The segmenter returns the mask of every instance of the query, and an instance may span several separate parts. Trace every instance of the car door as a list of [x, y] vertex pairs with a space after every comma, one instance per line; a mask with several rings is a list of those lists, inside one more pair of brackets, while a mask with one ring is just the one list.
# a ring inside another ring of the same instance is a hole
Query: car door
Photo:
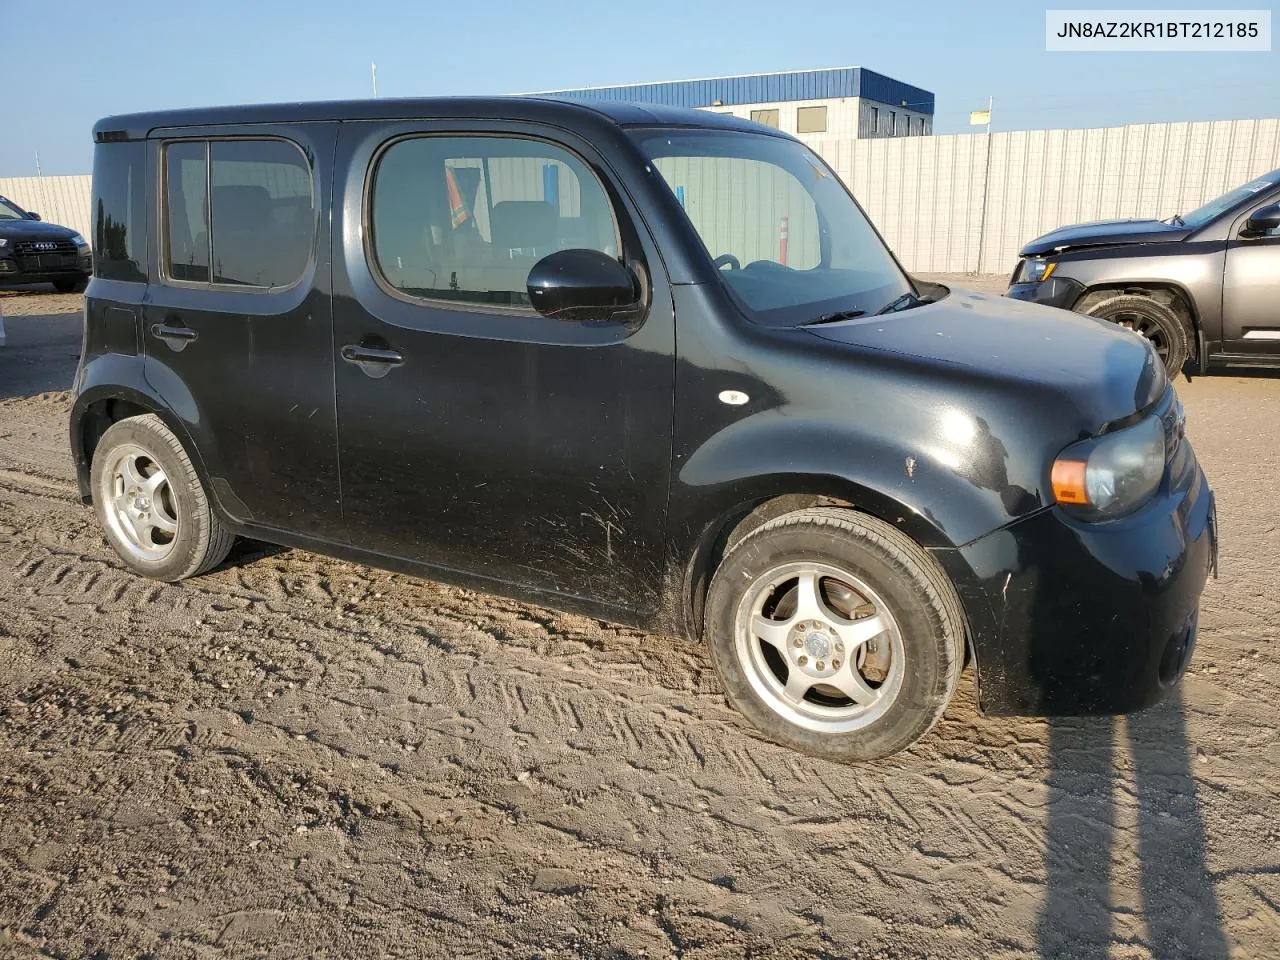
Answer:
[[159, 182], [152, 246], [152, 277], [143, 305], [146, 378], [186, 429], [207, 472], [211, 492], [228, 515], [242, 523], [316, 536], [341, 536], [332, 366], [328, 206], [336, 123], [273, 127], [269, 135], [258, 127], [182, 130], [179, 135], [157, 135], [150, 147]]
[[[343, 124], [339, 155], [346, 179], [340, 250], [335, 257], [335, 372], [344, 517], [354, 545], [448, 570], [635, 610], [652, 609], [660, 586], [670, 465], [674, 372], [673, 308], [661, 264], [631, 205], [591, 146], [566, 133], [532, 124], [437, 122]], [[587, 247], [621, 258], [645, 278], [648, 312], [636, 321], [598, 325], [549, 319], [530, 309], [525, 283], [532, 264], [554, 250]]]
[[1223, 352], [1229, 354], [1261, 356], [1280, 356], [1280, 229], [1273, 229], [1259, 235], [1246, 232], [1245, 225], [1254, 212], [1280, 201], [1280, 192], [1273, 192], [1248, 207], [1232, 224], [1227, 243], [1223, 292]]

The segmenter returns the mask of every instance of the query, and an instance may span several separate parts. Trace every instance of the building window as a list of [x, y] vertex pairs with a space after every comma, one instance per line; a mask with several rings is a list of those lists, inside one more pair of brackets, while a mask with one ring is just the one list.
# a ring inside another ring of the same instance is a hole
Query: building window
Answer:
[[802, 134], [809, 133], [819, 133], [827, 131], [827, 106], [816, 106], [798, 107], [797, 112], [797, 132]]
[[897, 127], [897, 115], [895, 111], [890, 111], [889, 116], [889, 132], [890, 136], [897, 136], [898, 132]]
[[879, 111], [877, 107], [870, 107], [871, 125], [871, 134], [874, 136], [879, 134]]
[[774, 128], [779, 128], [779, 109], [763, 109], [750, 111], [750, 119], [754, 122], [759, 123]]
[[376, 272], [388, 286], [408, 297], [504, 307], [528, 308], [527, 281], [532, 266], [552, 252], [584, 247], [617, 257], [620, 247], [612, 207], [601, 184], [583, 161], [564, 149], [546, 142], [514, 137], [461, 137], [425, 136], [395, 141], [382, 155], [375, 170], [369, 216]]
[[166, 273], [172, 280], [265, 288], [289, 287], [301, 277], [311, 257], [315, 228], [311, 173], [307, 160], [296, 146], [283, 140], [223, 140], [174, 142], [165, 149], [165, 204]]
[[919, 120], [919, 135], [925, 135], [925, 120], [922, 116]]

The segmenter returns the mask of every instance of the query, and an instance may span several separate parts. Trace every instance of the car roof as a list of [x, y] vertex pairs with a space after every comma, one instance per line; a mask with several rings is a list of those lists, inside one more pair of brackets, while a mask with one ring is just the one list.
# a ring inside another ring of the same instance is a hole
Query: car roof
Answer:
[[532, 96], [493, 97], [397, 98], [365, 100], [327, 101], [186, 108], [109, 116], [95, 123], [93, 130], [95, 141], [141, 139], [158, 129], [244, 124], [289, 123], [324, 121], [433, 119], [484, 119], [541, 122], [574, 129], [610, 126], [681, 126], [763, 133], [790, 139], [785, 133], [728, 114], [660, 105], [597, 100], [574, 100]]

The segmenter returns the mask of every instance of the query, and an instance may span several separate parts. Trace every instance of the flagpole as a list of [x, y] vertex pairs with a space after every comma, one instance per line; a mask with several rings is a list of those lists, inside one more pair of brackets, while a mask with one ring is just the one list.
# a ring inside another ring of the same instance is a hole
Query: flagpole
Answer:
[[985, 238], [985, 229], [987, 217], [988, 195], [991, 164], [992, 141], [991, 136], [991, 111], [993, 103], [993, 97], [989, 96], [986, 129], [986, 148], [985, 167], [983, 184], [982, 205], [980, 213], [980, 224], [977, 253], [977, 261], [975, 267], [975, 274], [981, 274], [983, 249]]
[[376, 61], [371, 64], [371, 72], [372, 84], [373, 98], [378, 98], [377, 88], [376, 65]]

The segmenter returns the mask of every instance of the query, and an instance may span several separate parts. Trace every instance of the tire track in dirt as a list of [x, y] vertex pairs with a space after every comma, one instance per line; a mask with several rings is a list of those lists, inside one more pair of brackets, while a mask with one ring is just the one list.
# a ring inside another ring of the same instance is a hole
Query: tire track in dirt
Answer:
[[[114, 563], [67, 474], [25, 465], [58, 448], [66, 399], [39, 398], [30, 405], [1, 403], [0, 482], [0, 878], [0, 950], [87, 955], [108, 944], [161, 956], [294, 955], [299, 944], [327, 943], [334, 954], [420, 954], [424, 943], [450, 955], [719, 956], [758, 955], [1029, 956], [1035, 952], [1047, 857], [1078, 872], [1085, 895], [1106, 897], [1107, 878], [1089, 877], [1089, 858], [1044, 830], [1050, 804], [1069, 803], [1081, 824], [1110, 837], [1119, 885], [1110, 895], [1114, 945], [1128, 956], [1146, 955], [1136, 824], [1143, 808], [1182, 824], [1197, 811], [1175, 757], [1136, 794], [1131, 750], [1114, 749], [1115, 777], [1088, 775], [1113, 748], [1091, 739], [1051, 778], [1046, 722], [979, 717], [968, 681], [937, 729], [907, 754], [857, 769], [808, 759], [761, 741], [726, 706], [697, 646], [295, 551], [240, 545], [229, 566], [178, 586], [138, 580]], [[1207, 759], [1195, 769], [1217, 885], [1232, 936], [1262, 956], [1277, 933], [1278, 876], [1265, 872], [1279, 857], [1246, 838], [1266, 836], [1277, 850], [1274, 718], [1252, 675], [1274, 680], [1280, 668], [1263, 632], [1277, 623], [1272, 606], [1251, 606], [1255, 627], [1221, 626], [1246, 584], [1240, 577], [1210, 587], [1199, 661], [1221, 665], [1185, 683], [1186, 719]]]

